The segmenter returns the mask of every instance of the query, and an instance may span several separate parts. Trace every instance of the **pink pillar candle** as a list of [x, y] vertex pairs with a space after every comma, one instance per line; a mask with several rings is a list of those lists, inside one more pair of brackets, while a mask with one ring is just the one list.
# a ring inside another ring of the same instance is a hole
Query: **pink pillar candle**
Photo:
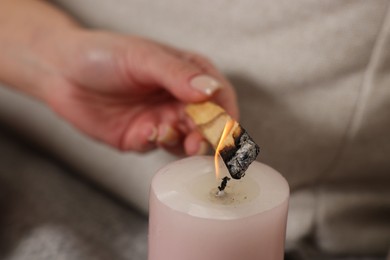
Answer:
[[223, 196], [216, 196], [221, 179], [216, 180], [213, 157], [195, 156], [171, 163], [160, 170], [152, 180], [150, 196], [149, 239], [149, 260], [279, 260], [283, 259], [289, 192], [289, 188], [285, 179], [277, 172], [271, 168], [258, 162], [254, 162], [241, 180], [230, 180]]

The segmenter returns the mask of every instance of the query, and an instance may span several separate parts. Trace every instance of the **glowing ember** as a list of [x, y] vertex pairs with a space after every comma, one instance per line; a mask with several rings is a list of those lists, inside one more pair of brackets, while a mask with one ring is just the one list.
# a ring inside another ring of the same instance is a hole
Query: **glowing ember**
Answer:
[[221, 147], [225, 140], [228, 135], [232, 129], [235, 123], [236, 122], [232, 119], [228, 121], [227, 121], [225, 125], [224, 129], [221, 136], [217, 147], [215, 151], [215, 155], [214, 159], [215, 165], [215, 169], [216, 179], [218, 180], [220, 177], [219, 168], [219, 164], [218, 159], [220, 154], [219, 152], [221, 149]]

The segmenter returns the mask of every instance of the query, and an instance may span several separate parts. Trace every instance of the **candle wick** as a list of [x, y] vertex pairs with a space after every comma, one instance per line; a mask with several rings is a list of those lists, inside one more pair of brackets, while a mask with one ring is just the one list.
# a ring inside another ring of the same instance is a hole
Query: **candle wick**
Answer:
[[216, 194], [217, 197], [220, 197], [225, 195], [225, 193], [222, 189], [222, 191], [218, 191]]
[[230, 179], [229, 177], [225, 176], [226, 177], [222, 178], [222, 181], [220, 186], [218, 186], [219, 193], [218, 191], [217, 195], [220, 196], [224, 194], [224, 191], [227, 185], [227, 183]]

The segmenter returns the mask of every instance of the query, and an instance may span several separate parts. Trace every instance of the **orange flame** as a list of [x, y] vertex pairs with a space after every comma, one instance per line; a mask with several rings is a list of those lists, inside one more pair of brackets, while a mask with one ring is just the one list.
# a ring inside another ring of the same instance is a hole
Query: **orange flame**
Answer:
[[229, 134], [233, 127], [235, 122], [233, 119], [230, 119], [230, 120], [226, 122], [225, 126], [218, 144], [215, 153], [214, 161], [215, 163], [215, 169], [216, 179], [218, 180], [220, 176], [218, 159], [220, 154], [219, 152], [221, 149], [221, 147], [225, 140], [228, 134]]

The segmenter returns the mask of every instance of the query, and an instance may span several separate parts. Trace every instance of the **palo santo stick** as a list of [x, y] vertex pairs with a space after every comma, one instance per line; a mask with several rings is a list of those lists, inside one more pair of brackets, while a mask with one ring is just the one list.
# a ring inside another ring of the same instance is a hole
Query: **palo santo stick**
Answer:
[[[187, 105], [186, 112], [188, 115], [194, 122], [204, 137], [221, 156], [233, 179], [239, 179], [245, 175], [245, 172], [249, 166], [256, 158], [259, 152], [259, 147], [239, 124], [230, 117], [223, 108], [211, 102], [205, 102], [203, 103]], [[235, 122], [218, 149], [218, 147], [222, 133], [227, 123], [232, 120]]]

